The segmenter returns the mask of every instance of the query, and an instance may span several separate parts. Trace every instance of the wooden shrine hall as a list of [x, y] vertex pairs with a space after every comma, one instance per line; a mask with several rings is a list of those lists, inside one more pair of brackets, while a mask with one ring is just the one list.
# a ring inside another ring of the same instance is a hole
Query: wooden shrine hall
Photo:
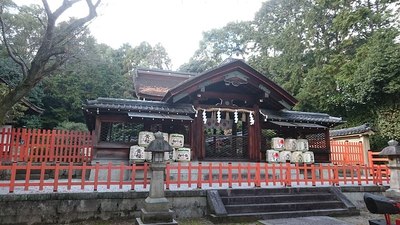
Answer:
[[137, 69], [133, 79], [137, 100], [106, 98], [99, 98], [95, 100], [88, 100], [83, 107], [88, 127], [95, 133], [94, 148], [94, 158], [109, 160], [118, 159], [123, 160], [129, 158], [129, 147], [137, 144], [139, 132], [144, 131], [184, 134], [184, 146], [191, 149], [191, 160], [245, 161], [265, 161], [265, 152], [271, 148], [271, 139], [275, 137], [308, 139], [309, 149], [315, 156], [315, 162], [329, 162], [330, 149], [329, 142], [329, 128], [341, 123], [343, 119], [322, 113], [316, 113], [293, 111], [292, 107], [297, 103], [296, 99], [266, 76], [260, 73], [241, 60], [229, 59], [217, 67], [200, 74], [196, 74], [148, 69]]

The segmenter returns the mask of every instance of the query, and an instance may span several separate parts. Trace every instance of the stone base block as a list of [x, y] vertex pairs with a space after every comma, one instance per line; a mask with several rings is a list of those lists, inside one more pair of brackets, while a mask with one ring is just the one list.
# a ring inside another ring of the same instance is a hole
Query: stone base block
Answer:
[[136, 218], [135, 225], [178, 225], [178, 223], [174, 220], [171, 221], [173, 222], [167, 222], [151, 223], [142, 223], [144, 222], [140, 219], [142, 218]]
[[173, 222], [174, 221], [173, 216], [174, 216], [174, 212], [172, 210], [162, 211], [158, 211], [152, 212], [142, 208], [141, 210], [141, 214], [140, 218], [143, 223], [145, 224], [149, 224], [168, 223], [168, 224]]

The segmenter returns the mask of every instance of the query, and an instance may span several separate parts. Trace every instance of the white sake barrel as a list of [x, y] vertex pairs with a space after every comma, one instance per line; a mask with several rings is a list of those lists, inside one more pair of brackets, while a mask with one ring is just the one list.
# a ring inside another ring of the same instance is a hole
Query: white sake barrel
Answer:
[[142, 131], [140, 133], [139, 131], [138, 145], [143, 147], [147, 147], [149, 143], [155, 139], [154, 134], [152, 132]]
[[180, 134], [170, 134], [169, 137], [169, 143], [172, 147], [176, 148], [180, 148], [184, 146], [184, 135]]
[[176, 157], [175, 159], [175, 150], [176, 152], [175, 148], [173, 151], [169, 152], [165, 152], [164, 155], [164, 160], [169, 161], [175, 161]]
[[282, 151], [280, 152], [279, 153], [279, 159], [280, 157], [279, 161], [284, 163], [285, 162], [289, 161], [290, 163], [291, 159], [291, 155], [292, 155], [291, 151]]
[[189, 148], [178, 148], [176, 151], [176, 161], [190, 161], [191, 159], [191, 149]]
[[291, 158], [291, 163], [303, 163], [304, 161], [303, 156], [303, 152], [301, 151], [296, 151], [292, 153]]
[[292, 139], [288, 138], [284, 140], [285, 150], [292, 151], [296, 151], [297, 147], [297, 141], [296, 139]]
[[133, 145], [135, 146], [131, 146], [130, 149], [129, 159], [134, 161], [135, 162], [144, 162], [145, 160], [145, 148], [137, 145]]
[[307, 151], [303, 153], [304, 164], [305, 163], [311, 164], [315, 162], [314, 153], [311, 151]]
[[270, 163], [280, 162], [280, 158], [279, 151], [275, 150], [267, 150], [266, 153], [266, 161]]
[[308, 140], [306, 139], [297, 139], [297, 150], [300, 151], [304, 151], [304, 152], [309, 150]]
[[271, 145], [272, 149], [277, 150], [283, 150], [284, 148], [284, 139], [279, 137], [274, 137], [276, 138], [272, 138], [271, 141], [272, 141]]

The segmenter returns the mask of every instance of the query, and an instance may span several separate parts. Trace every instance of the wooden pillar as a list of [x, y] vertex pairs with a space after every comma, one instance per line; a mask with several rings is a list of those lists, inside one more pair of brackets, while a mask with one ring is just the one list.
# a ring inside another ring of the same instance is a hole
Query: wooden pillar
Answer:
[[249, 156], [249, 160], [254, 161], [256, 161], [260, 160], [260, 149], [261, 145], [260, 140], [261, 142], [260, 135], [260, 128], [259, 113], [259, 109], [257, 104], [253, 107], [254, 113], [253, 115], [254, 119], [254, 124], [251, 126], [249, 122], [248, 124], [248, 140]]
[[326, 148], [326, 152], [327, 156], [323, 158], [326, 158], [327, 162], [331, 162], [331, 157], [330, 140], [329, 129], [326, 129], [325, 132], [325, 136]]
[[100, 141], [101, 129], [101, 120], [99, 116], [96, 116], [95, 123], [94, 133], [93, 138], [94, 138], [93, 143], [93, 150], [92, 154], [94, 160], [95, 159], [97, 158], [97, 147]]
[[260, 106], [256, 105], [252, 108], [254, 108], [254, 120], [255, 122], [253, 126], [254, 126], [255, 136], [254, 144], [255, 148], [255, 159], [256, 161], [260, 161], [261, 159], [261, 124], [259, 109], [259, 107]]

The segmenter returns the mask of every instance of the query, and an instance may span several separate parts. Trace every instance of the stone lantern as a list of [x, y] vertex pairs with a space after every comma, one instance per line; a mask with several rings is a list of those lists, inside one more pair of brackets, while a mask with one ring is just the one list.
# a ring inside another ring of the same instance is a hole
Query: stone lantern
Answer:
[[169, 201], [165, 198], [164, 187], [164, 175], [166, 166], [166, 162], [164, 160], [164, 153], [173, 151], [173, 149], [168, 142], [164, 140], [161, 132], [157, 132], [155, 135], [155, 140], [151, 141], [145, 151], [152, 153], [152, 161], [150, 165], [151, 173], [151, 178], [149, 196], [145, 199], [144, 208], [141, 209], [141, 213], [140, 218], [136, 218], [136, 224], [141, 225], [141, 224], [168, 225], [173, 225], [178, 224], [173, 218], [174, 212], [169, 209]]
[[387, 196], [389, 197], [400, 198], [400, 146], [399, 146], [397, 141], [393, 140], [388, 141], [389, 146], [385, 147], [378, 155], [387, 156], [389, 160], [388, 168], [389, 167], [391, 172], [390, 175], [390, 187], [386, 192]]

